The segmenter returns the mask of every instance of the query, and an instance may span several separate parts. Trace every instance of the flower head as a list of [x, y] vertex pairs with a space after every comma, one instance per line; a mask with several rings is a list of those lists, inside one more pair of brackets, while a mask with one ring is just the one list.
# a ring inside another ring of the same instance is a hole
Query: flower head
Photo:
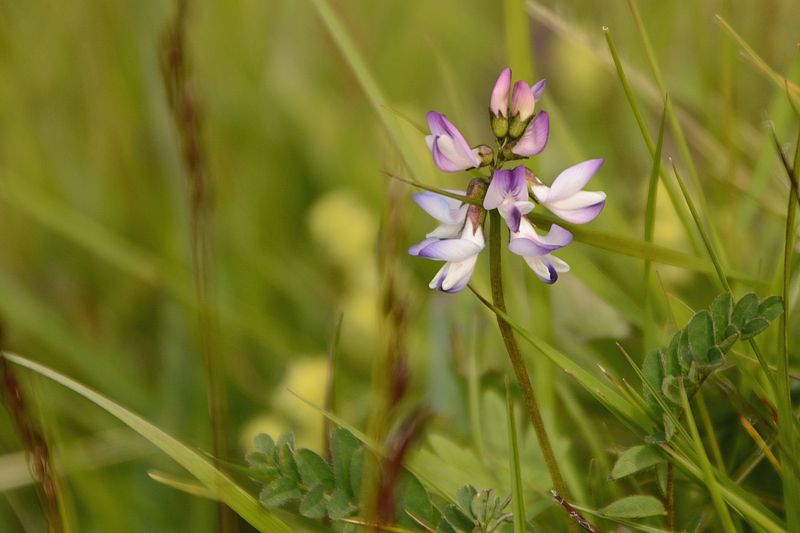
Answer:
[[551, 226], [550, 230], [545, 236], [540, 236], [529, 221], [523, 217], [518, 232], [513, 232], [509, 245], [510, 251], [521, 256], [541, 280], [549, 285], [556, 282], [559, 272], [565, 272], [569, 270], [569, 265], [561, 259], [551, 255], [551, 252], [562, 248], [571, 242], [573, 237], [569, 231], [555, 224]]
[[479, 168], [482, 162], [477, 149], [472, 149], [458, 129], [442, 114], [432, 111], [427, 114], [427, 119], [431, 134], [426, 137], [427, 145], [432, 152], [434, 161], [438, 168], [445, 172], [455, 172], [465, 170], [469, 168]]
[[541, 110], [534, 118], [528, 126], [522, 136], [511, 149], [512, 153], [518, 156], [525, 157], [531, 157], [537, 155], [543, 151], [549, 139], [549, 116], [547, 112]]
[[599, 169], [603, 163], [604, 159], [595, 159], [585, 161], [568, 168], [559, 174], [550, 188], [537, 179], [531, 187], [536, 200], [557, 216], [568, 222], [579, 224], [587, 223], [597, 217], [605, 205], [606, 194], [602, 192], [584, 191], [582, 189]]
[[526, 168], [521, 165], [512, 170], [497, 170], [493, 173], [491, 182], [484, 199], [483, 205], [486, 210], [497, 209], [506, 222], [510, 230], [514, 232], [519, 231], [522, 217], [534, 209], [534, 204], [529, 201], [526, 177]]

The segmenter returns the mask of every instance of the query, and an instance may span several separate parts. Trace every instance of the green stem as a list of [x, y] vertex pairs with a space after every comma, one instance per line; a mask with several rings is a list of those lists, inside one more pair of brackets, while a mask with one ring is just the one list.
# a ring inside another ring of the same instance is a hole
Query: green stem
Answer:
[[[555, 489], [562, 498], [569, 501], [570, 496], [555, 457], [539, 408], [519, 347], [513, 333], [513, 328], [498, 314], [497, 320], [504, 344], [510, 358], [532, 424], [535, 432], [552, 481]], [[505, 313], [506, 310], [501, 275], [501, 221], [499, 213], [496, 209], [490, 211], [490, 234], [489, 239], [490, 271], [493, 305]]]

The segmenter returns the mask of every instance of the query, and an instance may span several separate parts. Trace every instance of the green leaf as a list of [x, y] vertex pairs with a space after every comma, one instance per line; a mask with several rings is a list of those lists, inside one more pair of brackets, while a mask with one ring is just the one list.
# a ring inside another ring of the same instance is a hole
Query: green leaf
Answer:
[[436, 533], [461, 533], [461, 531], [457, 531], [452, 525], [443, 518], [436, 529]]
[[258, 435], [254, 438], [254, 446], [256, 453], [260, 453], [267, 457], [273, 458], [276, 447], [275, 443], [270, 435], [262, 433]]
[[333, 468], [337, 490], [342, 489], [348, 497], [351, 493], [350, 480], [350, 468], [353, 455], [360, 446], [360, 443], [352, 433], [345, 429], [341, 428], [337, 428], [334, 432], [331, 441], [331, 452], [333, 464]]
[[690, 346], [689, 344], [688, 329], [685, 328], [680, 331], [677, 348], [678, 360], [681, 371], [681, 375], [687, 375], [691, 367], [692, 360], [693, 360]]
[[712, 316], [708, 311], [704, 310], [697, 313], [692, 319], [687, 327], [687, 338], [690, 350], [693, 360], [705, 365], [708, 361], [708, 352], [714, 344], [714, 330]]
[[783, 314], [784, 310], [783, 299], [779, 296], [770, 296], [760, 303], [758, 309], [758, 315], [769, 321], [773, 321]]
[[665, 374], [669, 376], [680, 376], [681, 372], [678, 354], [678, 346], [680, 342], [680, 338], [681, 332], [679, 331], [672, 337], [664, 355], [664, 366]]
[[299, 499], [302, 495], [297, 484], [298, 480], [290, 477], [280, 477], [264, 486], [259, 496], [260, 501], [266, 506], [272, 508], [280, 507], [291, 501]]
[[406, 527], [416, 527], [417, 523], [409, 517], [409, 513], [415, 517], [420, 519], [427, 524], [437, 524], [441, 518], [440, 513], [432, 504], [428, 493], [419, 480], [412, 474], [406, 472], [399, 490], [396, 505], [397, 513], [396, 517], [398, 525]]
[[713, 322], [715, 337], [715, 342], [718, 344], [724, 340], [726, 336], [725, 334], [727, 327], [730, 322], [733, 308], [733, 301], [732, 296], [728, 291], [717, 296], [710, 306], [710, 310]]
[[49, 368], [27, 359], [10, 353], [2, 353], [8, 361], [33, 371], [68, 388], [92, 402], [117, 418], [150, 442], [182, 466], [246, 521], [260, 531], [272, 533], [291, 533], [290, 528], [262, 506], [245, 490], [224, 473], [216, 469], [210, 461], [156, 426], [104, 396], [65, 376]]
[[610, 478], [616, 480], [641, 471], [663, 462], [664, 458], [655, 446], [639, 445], [628, 449], [620, 455], [613, 467]]
[[326, 516], [327, 512], [327, 507], [324, 495], [323, 485], [319, 484], [311, 488], [301, 501], [299, 507], [300, 514], [308, 518], [316, 519], [320, 519]]
[[292, 479], [296, 484], [300, 479], [298, 468], [295, 460], [293, 446], [288, 442], [284, 442], [278, 449], [278, 464], [281, 474], [285, 477]]
[[446, 508], [444, 515], [444, 518], [455, 531], [462, 532], [471, 533], [476, 525], [475, 521], [456, 506], [451, 505]]
[[472, 502], [478, 492], [472, 485], [466, 485], [457, 491], [456, 496], [456, 500], [458, 504], [464, 511], [471, 512]]
[[660, 500], [652, 496], [640, 495], [636, 495], [623, 498], [612, 503], [599, 511], [601, 515], [610, 518], [641, 518], [662, 515], [666, 514], [665, 508]]
[[352, 494], [357, 498], [360, 496], [361, 490], [361, 484], [363, 475], [364, 455], [365, 451], [362, 446], [353, 453], [351, 458], [350, 469], [350, 485]]
[[339, 485], [334, 491], [328, 503], [328, 514], [331, 519], [338, 520], [351, 516], [357, 511], [356, 507], [350, 503], [350, 498], [348, 490]]
[[326, 461], [316, 453], [308, 449], [298, 449], [294, 457], [301, 478], [306, 487], [312, 487], [319, 485], [326, 491], [333, 491], [335, 484], [333, 471]]
[[746, 340], [754, 337], [763, 331], [769, 326], [769, 322], [765, 318], [757, 317], [744, 324], [741, 330], [741, 336], [742, 340]]
[[680, 388], [680, 383], [684, 378], [680, 376], [666, 376], [662, 382], [661, 389], [662, 394], [669, 400], [676, 405], [680, 403], [680, 396], [679, 392]]
[[659, 412], [660, 406], [650, 391], [651, 389], [659, 390], [664, 378], [664, 374], [662, 358], [664, 356], [659, 352], [654, 350], [648, 353], [645, 357], [642, 363], [642, 371], [644, 378], [650, 386], [643, 386], [643, 396], [649, 405], [654, 411]]
[[731, 322], [738, 330], [742, 330], [746, 322], [747, 322], [756, 316], [759, 306], [758, 299], [755, 293], [748, 293], [739, 300], [732, 313]]

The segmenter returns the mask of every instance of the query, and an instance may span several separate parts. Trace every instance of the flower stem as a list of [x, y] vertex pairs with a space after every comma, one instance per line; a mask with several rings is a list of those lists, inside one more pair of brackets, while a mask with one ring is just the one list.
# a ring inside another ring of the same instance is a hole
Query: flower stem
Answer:
[[[556, 491], [564, 500], [569, 501], [570, 496], [558, 465], [548, 436], [544, 424], [531, 382], [512, 328], [501, 316], [497, 315], [498, 324], [505, 347], [509, 355], [531, 422], [533, 426], [552, 481]], [[502, 311], [506, 312], [501, 274], [501, 220], [498, 210], [489, 210], [490, 220], [490, 237], [489, 241], [491, 286], [493, 305]]]

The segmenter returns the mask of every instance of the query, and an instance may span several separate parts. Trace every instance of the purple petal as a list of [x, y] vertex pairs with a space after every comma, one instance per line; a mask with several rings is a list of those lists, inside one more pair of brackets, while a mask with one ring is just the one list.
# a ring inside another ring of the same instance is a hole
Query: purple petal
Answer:
[[411, 246], [408, 250], [409, 255], [418, 256], [420, 251], [421, 250], [430, 244], [439, 240], [440, 239], [434, 238], [426, 238], [426, 239], [416, 244]]
[[531, 117], [534, 111], [535, 103], [534, 97], [530, 87], [525, 81], [519, 81], [515, 83], [513, 90], [511, 106], [511, 115], [513, 116], [519, 114], [519, 119], [524, 121]]
[[510, 230], [515, 233], [519, 231], [523, 215], [527, 214], [533, 210], [534, 206], [533, 202], [523, 201], [518, 201], [512, 204], [504, 204], [498, 207], [498, 210], [505, 221]]
[[497, 79], [491, 95], [490, 104], [490, 111], [496, 116], [500, 115], [504, 116], [508, 116], [508, 99], [512, 73], [511, 68], [504, 68]]
[[546, 80], [542, 79], [537, 82], [531, 87], [531, 91], [534, 97], [535, 101], [539, 101], [546, 87]]
[[429, 259], [453, 262], [462, 261], [481, 252], [482, 247], [476, 243], [465, 239], [450, 239], [440, 240], [436, 240], [419, 249], [416, 255]]
[[443, 172], [455, 172], [474, 167], [478, 168], [482, 160], [471, 148], [461, 133], [443, 114], [432, 111], [427, 113], [427, 120], [432, 136], [426, 137], [426, 142], [432, 151], [435, 163]]
[[570, 207], [568, 201], [573, 198], [559, 202], [555, 202], [555, 205], [549, 204], [545, 204], [548, 209], [565, 221], [577, 224], [583, 224], [594, 220], [600, 213], [604, 207], [605, 203], [605, 193], [595, 192], [579, 191], [587, 196], [597, 199], [594, 203], [588, 203], [575, 207]]
[[525, 171], [525, 166], [519, 166], [512, 170], [497, 170], [493, 173], [491, 181], [484, 200], [484, 208], [488, 210], [497, 208], [503, 201], [510, 198], [514, 201], [528, 201], [528, 195]]
[[553, 202], [567, 198], [582, 189], [599, 169], [604, 162], [604, 158], [589, 160], [579, 163], [562, 171], [554, 181], [547, 196], [547, 202]]
[[525, 157], [531, 157], [537, 155], [543, 151], [547, 144], [549, 136], [549, 115], [544, 111], [538, 113], [529, 125], [523, 135], [512, 149], [512, 153]]
[[565, 272], [569, 270], [569, 266], [562, 260], [552, 255], [545, 255], [540, 257], [526, 257], [525, 261], [538, 277], [546, 284], [552, 284], [557, 281], [559, 272]]
[[426, 115], [427, 122], [430, 130], [433, 137], [439, 136], [447, 133], [446, 124], [444, 115], [434, 111], [429, 111]]
[[573, 237], [571, 233], [565, 229], [555, 224], [552, 225], [548, 234], [541, 236], [536, 233], [529, 224], [523, 226], [527, 231], [519, 236], [514, 236], [509, 243], [509, 251], [525, 257], [543, 256], [555, 250], [562, 248], [570, 243]]

